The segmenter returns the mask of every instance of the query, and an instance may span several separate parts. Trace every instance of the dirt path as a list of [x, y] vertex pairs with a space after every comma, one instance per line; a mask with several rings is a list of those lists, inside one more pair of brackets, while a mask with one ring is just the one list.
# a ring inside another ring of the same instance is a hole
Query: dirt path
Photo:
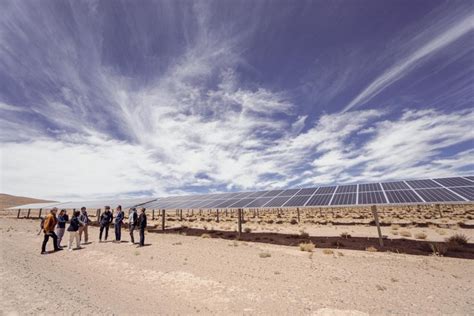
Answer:
[[[82, 250], [70, 252], [64, 251], [43, 256], [39, 254], [41, 237], [36, 236], [38, 221], [0, 218], [0, 261], [0, 314], [18, 313], [23, 314], [70, 314], [74, 313], [127, 314], [273, 314], [347, 315], [380, 314], [474, 314], [473, 303], [474, 264], [472, 260], [351, 251], [335, 251], [328, 255], [317, 249], [311, 255], [292, 247], [174, 235], [147, 234], [147, 242], [152, 245], [139, 249], [128, 243], [97, 243], [97, 228], [91, 228], [92, 242]], [[267, 258], [260, 257], [262, 253], [270, 254]]]

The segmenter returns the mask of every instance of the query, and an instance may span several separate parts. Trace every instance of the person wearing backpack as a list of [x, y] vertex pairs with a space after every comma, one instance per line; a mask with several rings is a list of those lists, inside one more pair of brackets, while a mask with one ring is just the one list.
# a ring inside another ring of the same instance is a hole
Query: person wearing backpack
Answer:
[[67, 213], [65, 209], [62, 209], [59, 214], [57, 218], [58, 220], [57, 229], [56, 227], [56, 232], [58, 239], [57, 243], [59, 248], [63, 248], [61, 246], [62, 237], [63, 238], [66, 226], [67, 221], [68, 223], [69, 218]]
[[41, 254], [47, 254], [46, 250], [46, 246], [48, 242], [50, 237], [53, 239], [53, 243], [54, 249], [55, 252], [61, 250], [63, 250], [62, 249], [58, 247], [58, 239], [56, 234], [54, 230], [57, 223], [56, 212], [57, 212], [57, 208], [52, 208], [49, 213], [46, 217], [43, 224], [44, 240], [43, 239]]
[[124, 213], [122, 210], [122, 209], [121, 205], [118, 205], [116, 209], [115, 222], [114, 228], [115, 230], [115, 242], [120, 242], [121, 240], [121, 228], [124, 217]]
[[89, 220], [87, 212], [85, 207], [81, 207], [81, 212], [78, 218], [79, 220], [82, 224], [80, 228], [79, 229], [79, 239], [81, 243], [82, 241], [82, 236], [84, 232], [84, 243], [87, 243], [88, 241], [88, 228]]
[[140, 236], [140, 242], [138, 247], [142, 247], [144, 246], [145, 238], [145, 231], [147, 224], [147, 217], [145, 211], [147, 209], [143, 208], [141, 209], [141, 213], [139, 216], [138, 220], [138, 224]]
[[80, 211], [74, 211], [70, 224], [67, 230], [69, 234], [69, 238], [68, 247], [69, 251], [72, 251], [72, 244], [75, 239], [76, 242], [76, 249], [81, 249], [82, 247], [80, 246], [79, 229], [82, 223], [79, 220]]
[[134, 245], [134, 231], [138, 222], [138, 217], [136, 208], [132, 208], [130, 209], [129, 220], [129, 231], [132, 245], [133, 243]]
[[104, 229], [105, 231], [105, 240], [107, 240], [108, 236], [109, 227], [112, 222], [113, 215], [111, 211], [110, 210], [110, 206], [105, 206], [105, 211], [100, 217], [100, 225], [99, 242], [102, 242], [102, 237]]

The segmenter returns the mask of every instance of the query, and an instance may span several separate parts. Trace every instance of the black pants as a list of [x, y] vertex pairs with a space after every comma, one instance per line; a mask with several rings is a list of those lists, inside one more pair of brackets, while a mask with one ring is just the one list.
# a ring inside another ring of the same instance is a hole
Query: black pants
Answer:
[[105, 229], [105, 239], [106, 241], [108, 237], [109, 225], [102, 225], [101, 224], [100, 229], [99, 239], [102, 240], [102, 237], [104, 229]]
[[122, 224], [120, 221], [119, 223], [115, 223], [115, 228], [114, 226], [115, 231], [115, 235], [116, 241], [120, 241], [121, 239], [121, 228]]
[[140, 228], [139, 232], [140, 236], [140, 246], [144, 246], [145, 238], [145, 228]]
[[131, 241], [133, 243], [135, 243], [134, 239], [134, 235], [135, 225], [130, 225], [129, 230]]
[[48, 242], [50, 237], [53, 239], [54, 250], [56, 251], [59, 250], [57, 242], [58, 239], [56, 234], [54, 233], [56, 232], [49, 232], [44, 234], [44, 239], [42, 245], [42, 252], [46, 252], [46, 246]]

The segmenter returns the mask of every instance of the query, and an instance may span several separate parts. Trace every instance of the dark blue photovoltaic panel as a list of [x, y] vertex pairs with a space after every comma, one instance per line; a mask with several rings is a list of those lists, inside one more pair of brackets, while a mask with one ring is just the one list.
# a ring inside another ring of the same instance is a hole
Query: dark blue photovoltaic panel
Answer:
[[455, 194], [443, 188], [436, 188], [434, 189], [420, 189], [414, 190], [427, 202], [436, 202], [457, 201], [463, 201], [465, 200], [461, 198]]
[[218, 206], [216, 205], [218, 205], [226, 201], [227, 200], [214, 200], [210, 202], [209, 203], [202, 206], [202, 208], [214, 208]]
[[291, 207], [304, 206], [311, 196], [304, 196], [296, 195], [286, 202], [283, 206], [286, 207]]
[[268, 207], [280, 207], [284, 205], [290, 198], [291, 197], [276, 197], [270, 201], [266, 204], [263, 206]]
[[383, 204], [387, 203], [386, 199], [382, 191], [377, 191], [373, 192], [359, 192], [358, 199], [358, 204]]
[[381, 183], [382, 186], [384, 190], [409, 190], [410, 188], [407, 184], [402, 181], [396, 181], [394, 182], [389, 182]]
[[333, 199], [331, 203], [331, 205], [347, 205], [354, 204], [356, 203], [357, 195], [356, 193], [343, 193], [339, 194], [335, 194]]
[[443, 178], [433, 179], [437, 182], [446, 187], [455, 187], [466, 186], [470, 186], [474, 185], [474, 183], [468, 180], [458, 177], [455, 177], [451, 178]]
[[411, 190], [399, 190], [397, 191], [385, 191], [386, 194], [388, 199], [389, 203], [411, 203], [422, 202], [422, 200]]
[[299, 190], [300, 192], [300, 189], [287, 189], [289, 190], [285, 190], [280, 194], [278, 195], [280, 196], [291, 196], [295, 195]]
[[232, 208], [240, 208], [244, 207], [256, 199], [254, 198], [244, 198], [235, 203], [229, 206]]
[[336, 191], [336, 186], [331, 186], [329, 187], [322, 187], [318, 188], [318, 191], [317, 189], [316, 194], [327, 194], [334, 193], [335, 189]]
[[381, 191], [382, 189], [381, 185], [378, 183], [368, 183], [366, 184], [360, 184], [359, 187], [359, 192], [366, 192]]
[[245, 198], [254, 193], [255, 192], [242, 192], [244, 193], [239, 193], [233, 196], [232, 198], [237, 198], [242, 199], [240, 198]]
[[246, 208], [258, 207], [262, 207], [272, 199], [274, 199], [271, 197], [265, 197], [261, 198], [257, 198], [245, 207], [248, 207]]
[[474, 186], [470, 186], [468, 187], [462, 187], [450, 188], [450, 189], [458, 194], [459, 194], [470, 201], [474, 201]]
[[474, 176], [465, 176], [467, 177], [463, 177], [468, 179], [470, 179], [468, 180], [474, 181]]
[[216, 204], [216, 208], [224, 208], [228, 207], [233, 204], [239, 201], [241, 199], [231, 199], [227, 200], [217, 205]]
[[410, 180], [406, 181], [413, 189], [422, 188], [432, 188], [441, 187], [440, 185], [431, 180]]
[[273, 197], [278, 195], [284, 191], [285, 190], [271, 190], [273, 191], [269, 191], [263, 195], [261, 196], [264, 197]]
[[320, 206], [329, 205], [330, 199], [331, 201], [332, 194], [324, 194], [322, 195], [313, 195], [307, 203], [306, 206]]
[[269, 191], [257, 191], [259, 192], [254, 192], [254, 193], [247, 196], [247, 197], [251, 198], [249, 197], [260, 197], [268, 192]]
[[357, 192], [357, 185], [342, 185], [337, 187], [336, 193], [353, 193]]
[[317, 188], [304, 188], [302, 189], [296, 194], [297, 196], [302, 195], [311, 195], [319, 188], [315, 187]]

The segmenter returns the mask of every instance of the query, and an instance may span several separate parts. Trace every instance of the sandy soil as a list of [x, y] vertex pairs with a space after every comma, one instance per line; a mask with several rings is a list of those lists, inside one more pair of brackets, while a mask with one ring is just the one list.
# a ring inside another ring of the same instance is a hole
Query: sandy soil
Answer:
[[98, 228], [91, 228], [92, 243], [81, 250], [71, 252], [65, 251], [43, 255], [39, 254], [42, 237], [36, 236], [38, 220], [0, 218], [0, 235], [1, 258], [0, 267], [0, 314], [69, 314], [73, 313], [140, 314], [274, 314], [340, 315], [389, 314], [473, 314], [474, 260], [344, 250], [334, 250], [334, 254], [326, 254], [319, 248], [310, 254], [293, 247], [167, 234], [147, 233], [147, 247], [137, 248], [129, 243], [97, 243]]

